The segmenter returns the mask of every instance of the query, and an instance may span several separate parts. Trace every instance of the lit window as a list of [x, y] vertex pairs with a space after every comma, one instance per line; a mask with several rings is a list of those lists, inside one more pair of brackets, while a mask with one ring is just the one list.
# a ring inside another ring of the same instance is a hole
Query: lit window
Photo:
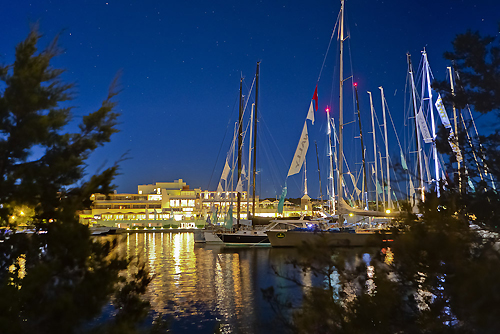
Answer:
[[195, 200], [191, 199], [192, 200], [188, 200], [188, 206], [192, 207], [195, 206]]
[[162, 195], [148, 195], [148, 200], [151, 201], [157, 201], [162, 199]]
[[188, 206], [188, 200], [184, 199], [182, 199], [181, 202], [181, 206], [186, 207], [184, 206]]

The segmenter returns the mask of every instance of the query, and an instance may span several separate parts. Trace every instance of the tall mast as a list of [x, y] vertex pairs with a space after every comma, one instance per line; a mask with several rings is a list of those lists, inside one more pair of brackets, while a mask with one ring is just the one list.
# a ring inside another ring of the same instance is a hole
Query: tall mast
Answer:
[[307, 183], [307, 174], [306, 165], [306, 161], [304, 158], [304, 165], [303, 163], [304, 169], [304, 195], [307, 195], [308, 194]]
[[320, 168], [318, 152], [317, 143], [315, 140], [316, 155], [317, 159], [318, 171], [319, 180], [320, 196], [321, 209], [323, 210], [323, 203], [322, 190], [321, 181]]
[[381, 92], [382, 104], [383, 112], [384, 132], [385, 140], [386, 162], [386, 175], [387, 181], [388, 197], [388, 209], [391, 210], [392, 208], [391, 189], [390, 180], [389, 159], [388, 145], [387, 126], [386, 118], [385, 103], [385, 99], [383, 89], [384, 88], [380, 87], [379, 88]]
[[[344, 0], [341, 0], [341, 9], [340, 32], [340, 65], [339, 70], [340, 74], [339, 97], [339, 143], [338, 166], [339, 175], [338, 180], [338, 196], [339, 208], [343, 200], [343, 138], [343, 81], [344, 83], [343, 74], [343, 52], [344, 30]], [[343, 219], [342, 210], [339, 210], [339, 224], [343, 225]]]
[[329, 144], [328, 149], [329, 162], [330, 166], [329, 179], [331, 191], [330, 192], [330, 204], [331, 214], [335, 214], [336, 209], [335, 204], [335, 198], [334, 179], [333, 156], [332, 148], [331, 127], [330, 109], [328, 106], [326, 110], [327, 111], [328, 135]]
[[[458, 138], [458, 127], [457, 112], [454, 100], [453, 103], [453, 110], [454, 126], [454, 130], [455, 138], [459, 139]], [[457, 158], [457, 168], [458, 184], [458, 188], [460, 193], [462, 192], [461, 179], [461, 164], [459, 160]], [[452, 69], [451, 67], [447, 67], [447, 68], [449, 72], [450, 80], [451, 92], [453, 97], [455, 97], [454, 84]], [[458, 139], [457, 141], [457, 146], [458, 144]]]
[[[242, 86], [242, 82], [243, 78], [240, 78], [240, 99], [239, 110], [238, 133], [238, 148], [237, 171], [237, 177], [238, 183], [239, 183], [241, 176], [241, 171], [242, 149], [242, 127], [243, 109]], [[240, 216], [241, 193], [237, 192], [237, 224], [239, 228]]]
[[423, 178], [424, 176], [423, 170], [422, 155], [422, 147], [420, 131], [418, 124], [417, 117], [418, 110], [416, 102], [416, 93], [415, 95], [416, 90], [414, 81], [414, 77], [413, 70], [411, 62], [411, 56], [408, 52], [407, 55], [408, 68], [411, 84], [411, 93], [413, 105], [415, 122], [416, 139], [417, 147], [418, 161], [417, 159], [418, 169], [418, 174], [420, 194], [420, 201], [424, 202], [425, 196], [425, 190]]
[[364, 179], [362, 187], [362, 200], [366, 210], [368, 210], [368, 197], [367, 195], [368, 191], [367, 174], [365, 158], [365, 149], [363, 141], [362, 129], [360, 113], [359, 102], [357, 86], [356, 82], [354, 85], [355, 89], [356, 100], [358, 117], [360, 136], [360, 140], [362, 153], [363, 175]]
[[[436, 191], [438, 198], [440, 195], [440, 188], [439, 184], [440, 176], [439, 163], [437, 154], [436, 139], [436, 128], [434, 116], [432, 96], [432, 92], [430, 74], [430, 67], [429, 65], [426, 51], [421, 51], [424, 58], [424, 74], [426, 78], [426, 82], [427, 86], [430, 112], [432, 132], [433, 144], [433, 150], [435, 173]], [[423, 95], [421, 97], [425, 99]]]
[[255, 205], [256, 207], [255, 198], [256, 175], [256, 160], [257, 154], [256, 156], [257, 140], [257, 112], [259, 84], [259, 72], [260, 62], [257, 62], [256, 75], [256, 86], [255, 101], [254, 117], [253, 119], [254, 123], [254, 127], [253, 156], [253, 173], [252, 182], [253, 182], [252, 186], [253, 190], [252, 199], [252, 217], [255, 217]]
[[376, 186], [378, 177], [377, 164], [377, 160], [376, 139], [376, 135], [374, 119], [374, 110], [373, 106], [372, 95], [370, 91], [368, 91], [369, 96], [370, 100], [371, 117], [373, 136], [373, 143], [374, 159], [375, 179], [375, 191], [376, 207], [376, 211], [378, 211], [378, 205], [379, 205], [378, 201], [378, 197], [377, 188]]
[[247, 190], [248, 188], [247, 195], [247, 219], [249, 219], [250, 215], [250, 191], [251, 187], [250, 182], [251, 182], [250, 173], [251, 164], [252, 148], [253, 125], [253, 120], [254, 114], [253, 116], [255, 106], [255, 102], [253, 105], [252, 103], [252, 108], [250, 116], [250, 127], [249, 144], [248, 165], [247, 176], [248, 174]]
[[385, 185], [384, 178], [382, 157], [381, 152], [378, 152], [380, 161], [381, 182], [382, 194], [382, 199], [384, 210], [384, 212], [387, 206], [385, 198]]

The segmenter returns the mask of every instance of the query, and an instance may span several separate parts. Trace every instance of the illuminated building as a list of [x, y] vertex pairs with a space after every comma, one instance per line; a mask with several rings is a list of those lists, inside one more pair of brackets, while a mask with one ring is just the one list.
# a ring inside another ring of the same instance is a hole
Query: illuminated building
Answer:
[[93, 202], [92, 207], [92, 216], [95, 222], [102, 225], [126, 228], [141, 227], [162, 227], [171, 225], [166, 227], [195, 227], [197, 219], [203, 219], [200, 215], [200, 210], [202, 206], [200, 197], [201, 189], [192, 189], [181, 179], [171, 182], [158, 182], [154, 184], [138, 185], [138, 194], [117, 193], [111, 194], [94, 194], [90, 197]]
[[[221, 218], [233, 204], [233, 214], [236, 218], [236, 204], [237, 192], [233, 191], [222, 192], [212, 191], [202, 191], [201, 188], [191, 189], [181, 178], [172, 182], [158, 182], [154, 184], [138, 185], [138, 190], [136, 194], [129, 193], [94, 194], [90, 197], [93, 202], [91, 209], [80, 213], [80, 222], [88, 224], [97, 224], [111, 227], [132, 228], [165, 228], [174, 227], [189, 228], [200, 227], [204, 225], [208, 217], [213, 217], [215, 210]], [[278, 200], [272, 201], [266, 200], [260, 201], [256, 196], [256, 216], [263, 217], [277, 217]], [[283, 217], [298, 216], [304, 211], [304, 206], [296, 206], [286, 200], [284, 207]], [[241, 219], [247, 219], [247, 211], [252, 212], [252, 199], [247, 199], [247, 192], [243, 192], [241, 198]]]

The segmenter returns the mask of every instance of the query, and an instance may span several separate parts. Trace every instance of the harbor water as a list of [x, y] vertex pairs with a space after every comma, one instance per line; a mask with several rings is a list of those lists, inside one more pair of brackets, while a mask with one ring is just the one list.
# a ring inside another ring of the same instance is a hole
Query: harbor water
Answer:
[[[262, 289], [273, 286], [277, 292], [292, 300], [299, 300], [303, 289], [275, 273], [276, 270], [285, 275], [296, 275], [307, 285], [315, 284], [313, 275], [303, 275], [286, 261], [297, 256], [297, 250], [292, 248], [250, 247], [237, 247], [231, 248], [220, 245], [210, 245], [195, 243], [193, 233], [186, 232], [182, 233], [156, 232], [158, 233], [127, 233], [121, 236], [118, 251], [129, 258], [144, 264], [153, 277], [146, 296], [150, 301], [153, 313], [166, 315], [170, 320], [171, 333], [214, 333], [217, 327], [221, 333], [281, 333], [283, 326], [275, 317], [271, 307], [264, 299]], [[128, 274], [131, 275], [136, 266], [131, 266]]]

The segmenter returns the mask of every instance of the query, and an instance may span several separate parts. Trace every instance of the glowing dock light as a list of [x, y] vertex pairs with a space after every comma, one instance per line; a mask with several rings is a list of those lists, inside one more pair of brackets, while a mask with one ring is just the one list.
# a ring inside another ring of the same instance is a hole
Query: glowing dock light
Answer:
[[390, 208], [389, 210], [388, 208], [385, 212], [387, 213], [385, 214], [390, 214], [391, 212]]

